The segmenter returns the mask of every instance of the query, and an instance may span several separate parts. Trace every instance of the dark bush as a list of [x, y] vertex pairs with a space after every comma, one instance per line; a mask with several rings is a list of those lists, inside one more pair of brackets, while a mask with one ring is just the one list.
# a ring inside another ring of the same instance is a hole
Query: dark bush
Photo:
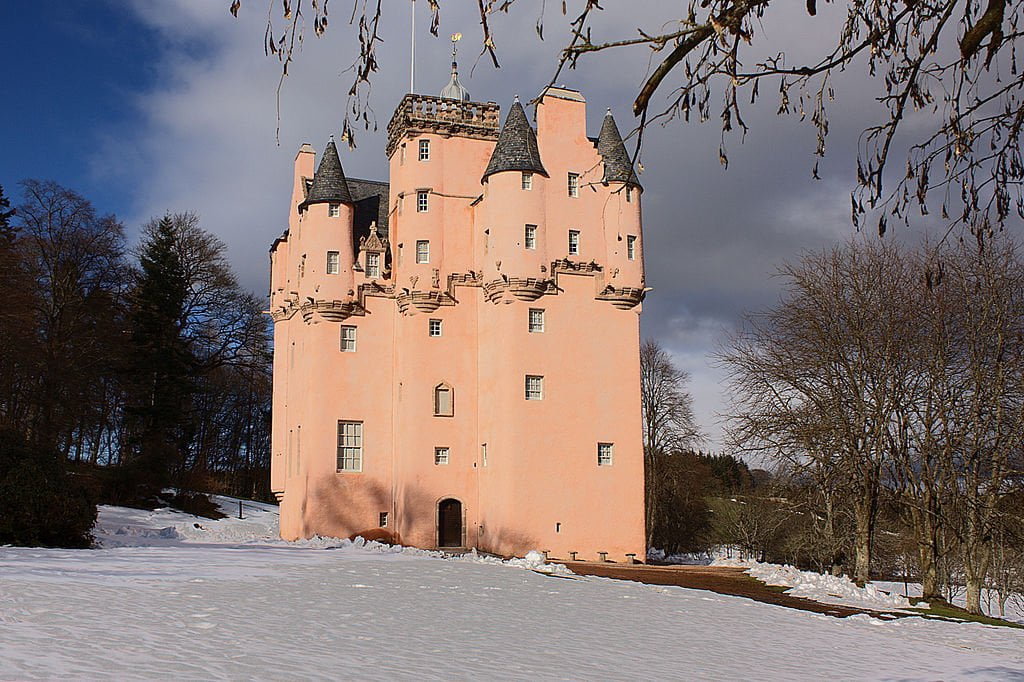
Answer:
[[56, 453], [39, 451], [29, 447], [19, 435], [9, 431], [0, 431], [0, 544], [59, 547], [88, 547], [91, 543], [91, 529], [95, 522], [97, 511], [95, 503], [87, 488], [65, 472], [60, 456]]

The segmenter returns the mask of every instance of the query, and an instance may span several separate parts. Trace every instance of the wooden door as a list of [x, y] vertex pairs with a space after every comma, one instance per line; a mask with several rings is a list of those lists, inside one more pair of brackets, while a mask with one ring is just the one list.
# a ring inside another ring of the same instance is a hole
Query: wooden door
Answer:
[[440, 502], [438, 508], [438, 547], [462, 547], [462, 505], [460, 501], [453, 499], [445, 499]]

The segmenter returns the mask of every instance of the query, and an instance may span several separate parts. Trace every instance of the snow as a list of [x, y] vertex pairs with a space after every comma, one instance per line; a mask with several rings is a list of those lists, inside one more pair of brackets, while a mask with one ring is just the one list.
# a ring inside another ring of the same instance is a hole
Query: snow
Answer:
[[421, 550], [325, 538], [289, 543], [275, 540], [276, 510], [271, 506], [243, 508], [244, 519], [204, 520], [168, 510], [144, 511], [102, 507], [96, 533], [101, 546], [90, 551], [0, 547], [0, 679], [428, 679], [702, 678], [1001, 679], [1024, 675], [1024, 633], [1012, 629], [909, 618], [885, 622], [862, 615], [841, 619], [700, 591], [575, 576], [544, 563], [540, 554], [511, 562], [471, 555], [456, 559]]
[[885, 592], [872, 584], [868, 584], [863, 587], [858, 586], [846, 576], [836, 576], [809, 571], [803, 571], [791, 566], [736, 559], [716, 559], [711, 565], [744, 567], [746, 573], [768, 585], [787, 587], [786, 593], [823, 603], [879, 610], [908, 609], [913, 605], [901, 594]]
[[[907, 594], [912, 598], [921, 596], [922, 590], [920, 583], [909, 582], [905, 584], [901, 582], [873, 581], [872, 584], [882, 590], [896, 594]], [[1024, 624], [1024, 602], [1018, 594], [1015, 598], [1008, 600], [1005, 609], [1005, 619], [1022, 624]], [[985, 589], [982, 593], [982, 606], [987, 615], [1000, 617], [996, 592]], [[952, 603], [962, 608], [965, 604], [965, 593], [962, 588], [952, 597]]]

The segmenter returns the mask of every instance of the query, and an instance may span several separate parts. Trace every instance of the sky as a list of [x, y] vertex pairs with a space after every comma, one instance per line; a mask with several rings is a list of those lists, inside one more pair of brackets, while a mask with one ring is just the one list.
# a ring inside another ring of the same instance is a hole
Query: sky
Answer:
[[[356, 50], [350, 0], [332, 0], [328, 34], [317, 40], [310, 31], [282, 87], [279, 143], [275, 99], [281, 64], [263, 52], [268, 0], [243, 0], [237, 20], [228, 13], [229, 0], [4, 0], [0, 5], [0, 26], [11, 27], [0, 46], [6, 68], [0, 84], [7, 105], [0, 107], [0, 184], [16, 203], [22, 178], [50, 178], [87, 196], [102, 213], [116, 213], [134, 240], [142, 224], [169, 211], [197, 211], [204, 227], [221, 238], [242, 284], [263, 295], [269, 287], [267, 247], [286, 227], [293, 157], [303, 141], [320, 150], [330, 134], [339, 134]], [[719, 165], [720, 122], [655, 124], [646, 132], [641, 179], [648, 286], [641, 326], [643, 335], [658, 340], [687, 372], [706, 449], [722, 450], [726, 441], [720, 416], [729, 410], [723, 372], [713, 354], [746, 312], [777, 303], [782, 282], [774, 274], [783, 262], [855, 235], [849, 216], [858, 132], [881, 113], [860, 70], [837, 76], [828, 153], [813, 180], [815, 136], [811, 126], [775, 114], [776, 100], [769, 96], [746, 113], [750, 134], [729, 137], [729, 169]], [[429, 35], [427, 2], [416, 2], [416, 90], [433, 95], [448, 81], [449, 33], [461, 31], [460, 73], [474, 100], [509, 105], [516, 94], [532, 99], [553, 75], [557, 51], [567, 40], [568, 21], [557, 2], [545, 3], [545, 41], [534, 30], [541, 4], [517, 3], [509, 15], [497, 14], [493, 21], [501, 69], [476, 56], [480, 41], [476, 2], [451, 0], [443, 4], [439, 39]], [[385, 125], [409, 83], [410, 2], [386, 0], [378, 67], [369, 99], [379, 130], [359, 133], [356, 151], [343, 151], [342, 163], [349, 176], [386, 180]], [[605, 109], [610, 107], [624, 133], [636, 125], [629, 108], [650, 62], [645, 48], [588, 57], [558, 80], [587, 97], [589, 135], [597, 135]], [[802, 3], [787, 4], [759, 27], [774, 45], [786, 45], [792, 60], [827, 45], [842, 10], [829, 2], [812, 21], [801, 11]], [[627, 3], [610, 2], [595, 25], [595, 38], [623, 38], [639, 28], [655, 32], [669, 16], [659, 0], [637, 0]]]

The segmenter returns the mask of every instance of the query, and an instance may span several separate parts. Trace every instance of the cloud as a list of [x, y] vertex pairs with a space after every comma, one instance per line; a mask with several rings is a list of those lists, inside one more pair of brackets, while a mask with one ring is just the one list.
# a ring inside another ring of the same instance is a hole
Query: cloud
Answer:
[[[137, 191], [134, 225], [167, 211], [196, 210], [206, 228], [223, 238], [242, 283], [262, 294], [267, 288], [267, 247], [286, 225], [292, 161], [299, 144], [308, 141], [321, 150], [329, 134], [339, 133], [352, 74], [345, 73], [358, 47], [347, 21], [348, 5], [334, 5], [326, 38], [307, 37], [282, 90], [280, 147], [275, 140], [277, 83], [281, 64], [263, 54], [265, 16], [263, 0], [244, 1], [237, 20], [228, 15], [228, 0], [137, 0], [131, 5], [139, 20], [160, 35], [157, 84], [131, 103], [143, 113], [144, 127], [111, 137], [95, 161], [97, 171]], [[718, 165], [719, 123], [653, 126], [646, 137], [642, 180], [647, 271], [653, 291], [645, 304], [643, 334], [659, 338], [691, 376], [697, 411], [713, 448], [722, 447], [721, 430], [713, 416], [723, 408], [722, 373], [709, 356], [724, 329], [732, 328], [743, 310], [764, 307], [778, 298], [778, 282], [770, 276], [780, 262], [803, 249], [819, 247], [851, 234], [848, 212], [858, 128], [877, 106], [852, 76], [841, 76], [840, 100], [834, 103], [830, 155], [821, 165], [822, 182], [810, 180], [814, 131], [790, 118], [778, 118], [770, 96], [746, 115], [753, 132], [744, 142], [738, 134], [729, 137], [730, 169]], [[508, 15], [498, 13], [493, 20], [502, 68], [497, 71], [475, 53], [476, 3], [445, 4], [439, 40], [428, 36], [426, 3], [420, 1], [417, 25], [417, 91], [437, 92], [447, 80], [448, 33], [462, 30], [460, 69], [474, 98], [508, 104], [514, 95], [533, 96], [550, 78], [571, 17], [562, 17], [559, 3], [547, 3], [545, 41], [535, 37], [536, 12], [516, 4]], [[408, 83], [408, 4], [388, 1], [371, 101], [380, 130], [361, 134], [357, 151], [342, 153], [346, 172], [357, 177], [386, 178], [385, 126]], [[650, 64], [648, 50], [634, 48], [585, 59], [558, 78], [588, 96], [591, 134], [596, 134], [605, 108], [610, 105], [625, 131], [631, 126], [629, 106]], [[825, 17], [810, 25], [798, 2], [762, 27], [777, 43], [810, 54], [828, 44], [830, 31], [820, 29], [843, 19], [833, 4], [820, 8]], [[624, 26], [658, 30], [666, 14], [664, 2], [607, 3], [594, 38], [621, 37]]]

